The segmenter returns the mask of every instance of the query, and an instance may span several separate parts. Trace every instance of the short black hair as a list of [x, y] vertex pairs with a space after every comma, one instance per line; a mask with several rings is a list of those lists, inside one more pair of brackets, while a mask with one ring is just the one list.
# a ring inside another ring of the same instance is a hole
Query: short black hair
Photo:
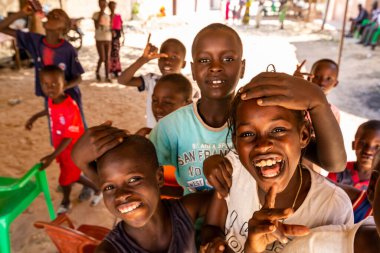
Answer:
[[241, 39], [238, 33], [232, 28], [224, 24], [220, 23], [213, 23], [209, 25], [200, 30], [195, 37], [193, 41], [192, 48], [192, 54], [194, 54], [195, 47], [198, 42], [199, 37], [205, 32], [210, 30], [213, 31], [224, 31], [231, 32], [233, 35], [237, 40], [241, 48], [243, 54], [243, 47]]
[[312, 74], [315, 68], [316, 68], [318, 64], [325, 63], [331, 64], [332, 65], [336, 68], [337, 74], [338, 76], [339, 72], [339, 68], [338, 64], [334, 61], [330, 59], [326, 58], [322, 58], [324, 59], [321, 59], [313, 63], [315, 64], [312, 65], [311, 72]]
[[148, 163], [152, 169], [158, 169], [159, 165], [155, 147], [152, 142], [148, 139], [142, 136], [136, 135], [131, 135], [124, 137], [122, 142], [115, 147], [105, 152], [102, 156], [97, 159], [97, 172], [99, 169], [99, 165], [103, 159], [122, 148], [131, 147], [130, 151], [131, 151], [130, 155], [131, 155], [140, 162], [140, 161], [144, 163]]
[[170, 38], [166, 40], [161, 44], [160, 50], [161, 52], [161, 50], [165, 44], [169, 43], [173, 43], [178, 45], [180, 49], [183, 54], [185, 60], [186, 54], [186, 48], [182, 42], [177, 39], [173, 38]]
[[192, 96], [192, 87], [191, 83], [186, 77], [181, 74], [177, 73], [173, 73], [171, 74], [165, 75], [160, 78], [157, 82], [157, 84], [161, 82], [168, 82], [175, 83], [175, 86], [176, 92], [182, 94], [185, 100], [191, 100]]
[[60, 9], [56, 8], [58, 9], [54, 9], [52, 10], [47, 14], [54, 12], [60, 13], [58, 14], [62, 16], [63, 16], [65, 20], [64, 19], [65, 24], [65, 28], [64, 35], [66, 35], [69, 31], [71, 27], [72, 23], [70, 18], [66, 12], [64, 10]]
[[64, 80], [65, 78], [64, 71], [59, 67], [56, 65], [48, 65], [44, 66], [40, 71], [39, 74], [40, 76], [47, 73], [55, 73], [62, 77]]
[[355, 139], [357, 139], [359, 137], [359, 133], [360, 133], [364, 131], [380, 131], [380, 120], [370, 120], [363, 123], [359, 126], [355, 135]]

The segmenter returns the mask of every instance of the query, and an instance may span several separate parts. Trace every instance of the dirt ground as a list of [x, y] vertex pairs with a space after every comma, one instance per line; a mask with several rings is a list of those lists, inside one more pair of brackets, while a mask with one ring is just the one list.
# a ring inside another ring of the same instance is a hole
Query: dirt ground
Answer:
[[[20, 177], [42, 157], [52, 151], [50, 144], [46, 118], [36, 122], [32, 131], [26, 131], [23, 126], [29, 117], [43, 108], [43, 100], [34, 96], [34, 69], [27, 68], [17, 71], [2, 67], [0, 74], [0, 176]], [[307, 58], [306, 68], [308, 71], [315, 60], [326, 57], [336, 59], [338, 48], [338, 32], [333, 29], [320, 33], [315, 33], [319, 26], [303, 23], [287, 22], [283, 31], [278, 31], [278, 24], [273, 21], [266, 21], [258, 31], [252, 26], [245, 27], [235, 26], [243, 40], [247, 65], [245, 78], [239, 83], [242, 85], [256, 74], [264, 70], [269, 63], [275, 64], [277, 71], [292, 73], [296, 64]], [[340, 84], [329, 96], [329, 100], [342, 110], [342, 128], [350, 161], [355, 158], [349, 149], [352, 138], [358, 124], [369, 118], [380, 118], [380, 64], [379, 49], [373, 52], [356, 44], [354, 39], [349, 39], [345, 44], [339, 78]], [[84, 108], [88, 126], [98, 125], [106, 120], [112, 120], [115, 126], [134, 131], [145, 124], [145, 93], [140, 93], [134, 88], [125, 87], [117, 84], [98, 83], [94, 81], [94, 72], [97, 56], [93, 44], [91, 27], [86, 32], [85, 45], [79, 52], [79, 58], [86, 71], [80, 86], [82, 91]], [[191, 24], [177, 20], [175, 25], [170, 25], [174, 20], [167, 21], [151, 25], [131, 24], [127, 30], [126, 43], [121, 52], [122, 66], [127, 67], [141, 54], [146, 42], [147, 33], [152, 31], [152, 42], [158, 45], [167, 37], [176, 37], [184, 42], [189, 52], [193, 36], [204, 23]], [[12, 252], [56, 252], [56, 249], [44, 232], [33, 227], [33, 221], [49, 219], [42, 194], [28, 209], [13, 222], [11, 229]], [[77, 199], [81, 186], [76, 186], [72, 195], [73, 208], [69, 215], [76, 225], [87, 223], [112, 227], [114, 220], [102, 203], [95, 207], [90, 207], [88, 202], [80, 203]], [[54, 163], [47, 170], [54, 205], [57, 209], [62, 197], [57, 190], [59, 167]], [[156, 62], [150, 62], [139, 73], [158, 72]], [[189, 63], [184, 73], [190, 75]], [[14, 99], [20, 100], [19, 104], [11, 105]]]

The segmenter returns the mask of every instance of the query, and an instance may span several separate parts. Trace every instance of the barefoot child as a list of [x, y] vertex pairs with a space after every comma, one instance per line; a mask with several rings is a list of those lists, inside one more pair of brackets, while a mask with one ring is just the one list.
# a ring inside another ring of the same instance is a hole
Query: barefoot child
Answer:
[[[302, 150], [307, 146], [310, 139], [310, 130], [308, 124], [305, 120], [305, 111], [288, 109], [274, 105], [276, 101], [267, 101], [263, 98], [246, 100], [247, 96], [247, 89], [243, 87], [243, 92], [238, 94], [232, 103], [229, 124], [234, 147], [238, 156], [231, 152], [224, 158], [220, 156], [209, 157], [205, 162], [204, 168], [222, 166], [233, 168], [232, 177], [232, 185], [226, 199], [218, 199], [215, 194], [213, 201], [207, 216], [207, 224], [212, 225], [205, 229], [205, 242], [225, 241], [234, 252], [279, 252], [293, 236], [303, 235], [308, 231], [304, 226], [311, 228], [318, 226], [330, 224], [353, 224], [353, 217], [351, 203], [347, 195], [339, 188], [300, 163]], [[261, 75], [252, 79], [251, 84], [256, 82], [260, 84]], [[229, 173], [220, 167], [219, 173]], [[216, 157], [216, 163], [209, 162]], [[274, 73], [264, 73], [263, 75], [271, 75]], [[298, 224], [303, 226], [295, 226], [289, 224]], [[331, 116], [330, 120], [335, 121]]]
[[355, 139], [352, 143], [352, 148], [355, 152], [358, 161], [352, 161], [347, 163], [346, 168], [343, 172], [337, 173], [330, 173], [328, 176], [330, 179], [336, 182], [353, 186], [361, 190], [366, 190], [368, 185], [371, 173], [371, 169], [373, 160], [376, 153], [380, 148], [380, 120], [370, 120], [360, 125], [355, 135]]
[[[201, 99], [172, 113], [160, 121], [150, 134], [150, 140], [155, 144], [160, 164], [165, 165], [173, 165], [177, 168], [176, 173], [177, 182], [185, 189], [185, 193], [208, 190], [212, 187], [207, 184], [203, 171], [203, 161], [208, 157], [215, 154], [226, 155], [232, 146], [231, 140], [228, 136], [227, 120], [229, 113], [229, 107], [234, 96], [237, 83], [244, 76], [245, 62], [242, 58], [243, 54], [242, 42], [236, 31], [225, 25], [216, 23], [203, 28], [196, 36], [193, 42], [192, 49], [193, 62], [191, 63], [193, 79], [197, 82], [201, 92]], [[325, 97], [318, 87], [310, 86], [308, 82], [286, 75], [275, 74], [270, 78], [272, 87], [277, 87], [276, 90], [267, 89], [268, 83], [265, 88], [261, 87], [262, 91], [266, 93], [267, 99], [276, 99], [276, 92], [286, 92], [281, 103], [285, 106], [292, 105], [292, 101], [301, 101], [303, 109], [312, 109], [309, 105], [316, 106], [310, 112], [312, 117], [318, 119], [316, 128], [317, 152], [310, 152], [313, 148], [308, 149], [308, 154], [318, 155], [309, 159], [322, 163], [328, 170], [341, 170], [345, 163], [345, 154], [342, 136], [338, 124], [329, 122], [331, 115], [330, 109], [326, 106], [327, 102]], [[334, 145], [330, 145], [329, 139], [335, 139]], [[297, 79], [297, 85], [288, 85]], [[295, 95], [293, 97], [287, 96], [288, 92]]]
[[[163, 42], [160, 49], [160, 53], [158, 53], [158, 49], [150, 43], [150, 35], [149, 33], [147, 44], [141, 57], [137, 59], [134, 63], [121, 73], [118, 79], [118, 82], [127, 86], [132, 86], [137, 87], [139, 91], [147, 91], [146, 109], [147, 127], [152, 128], [155, 126], [156, 122], [151, 108], [152, 101], [151, 99], [154, 88], [158, 79], [162, 76], [172, 73], [180, 73], [182, 68], [184, 68], [186, 64], [185, 58], [186, 54], [186, 48], [179, 40], [171, 38]], [[161, 75], [151, 73], [138, 77], [134, 77], [135, 73], [145, 64], [152, 60], [158, 58], [158, 65]]]
[[27, 125], [28, 129], [32, 129], [33, 123], [39, 116], [49, 116], [53, 144], [55, 151], [40, 160], [43, 164], [42, 169], [46, 169], [55, 158], [60, 166], [60, 170], [59, 183], [63, 190], [63, 199], [57, 213], [58, 214], [64, 213], [68, 211], [70, 207], [70, 195], [72, 183], [77, 182], [94, 190], [95, 194], [91, 204], [96, 206], [103, 196], [94, 184], [86, 177], [82, 175], [80, 170], [72, 161], [70, 154], [73, 146], [84, 131], [84, 128], [78, 106], [74, 100], [68, 95], [64, 93], [65, 82], [64, 73], [58, 66], [50, 65], [40, 70], [40, 77], [43, 94], [48, 97], [48, 106], [49, 114], [34, 116], [28, 121]]
[[63, 38], [69, 29], [71, 24], [70, 17], [61, 9], [55, 9], [49, 12], [46, 16], [47, 20], [44, 25], [46, 36], [29, 32], [24, 32], [20, 30], [14, 30], [9, 27], [15, 20], [22, 18], [33, 13], [33, 9], [29, 5], [25, 5], [20, 12], [10, 16], [0, 22], [0, 31], [16, 38], [18, 47], [27, 50], [33, 59], [35, 68], [35, 92], [36, 96], [44, 96], [45, 98], [45, 108], [40, 114], [47, 114], [47, 97], [45, 97], [41, 88], [39, 70], [48, 65], [57, 65], [64, 71], [66, 87], [64, 87], [65, 93], [69, 95], [77, 104], [80, 110], [84, 126], [85, 123], [81, 99], [81, 93], [78, 85], [81, 81], [81, 74], [85, 72], [78, 60], [77, 52], [72, 45]]

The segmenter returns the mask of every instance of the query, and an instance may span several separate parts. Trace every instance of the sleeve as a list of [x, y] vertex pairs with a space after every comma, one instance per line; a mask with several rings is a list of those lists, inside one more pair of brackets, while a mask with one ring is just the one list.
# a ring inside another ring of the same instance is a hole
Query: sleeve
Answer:
[[97, 20], [99, 15], [99, 12], [95, 12], [92, 17], [93, 20]]
[[348, 196], [342, 189], [335, 185], [334, 186], [334, 191], [329, 200], [328, 208], [325, 212], [325, 216], [326, 218], [324, 224], [341, 225], [353, 225], [354, 221], [353, 210], [351, 202]]
[[65, 127], [63, 134], [62, 132], [62, 137], [67, 138], [71, 138], [75, 139], [79, 138], [83, 131], [82, 121], [80, 112], [78, 107], [74, 101], [70, 101], [70, 107], [69, 107], [65, 116], [66, 124], [66, 129]]
[[178, 163], [177, 158], [178, 154], [177, 143], [177, 136], [173, 133], [171, 128], [163, 121], [164, 119], [158, 122], [151, 132], [149, 138], [155, 146], [158, 159], [160, 165], [172, 165], [178, 168]]
[[17, 30], [16, 33], [17, 44], [18, 48], [24, 49], [28, 51], [32, 56], [33, 57], [37, 55], [37, 50], [35, 42], [40, 40], [42, 36], [40, 35], [29, 32], [24, 32], [20, 30]]
[[80, 62], [79, 63], [78, 55], [75, 49], [73, 48], [71, 48], [71, 52], [69, 60], [70, 69], [70, 73], [68, 73], [68, 76], [67, 81], [71, 81], [70, 80], [79, 76], [84, 73], [84, 70]]

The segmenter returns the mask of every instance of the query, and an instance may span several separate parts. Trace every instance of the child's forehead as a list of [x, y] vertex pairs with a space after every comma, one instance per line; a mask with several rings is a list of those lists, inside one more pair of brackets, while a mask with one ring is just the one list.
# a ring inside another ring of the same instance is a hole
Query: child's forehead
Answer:
[[196, 54], [205, 51], [207, 45], [208, 46], [212, 46], [216, 44], [217, 43], [224, 43], [228, 48], [228, 50], [240, 52], [242, 53], [242, 45], [240, 40], [235, 33], [229, 30], [223, 29], [213, 30], [209, 29], [211, 30], [206, 30], [199, 34], [194, 41], [193, 46], [193, 54]]

